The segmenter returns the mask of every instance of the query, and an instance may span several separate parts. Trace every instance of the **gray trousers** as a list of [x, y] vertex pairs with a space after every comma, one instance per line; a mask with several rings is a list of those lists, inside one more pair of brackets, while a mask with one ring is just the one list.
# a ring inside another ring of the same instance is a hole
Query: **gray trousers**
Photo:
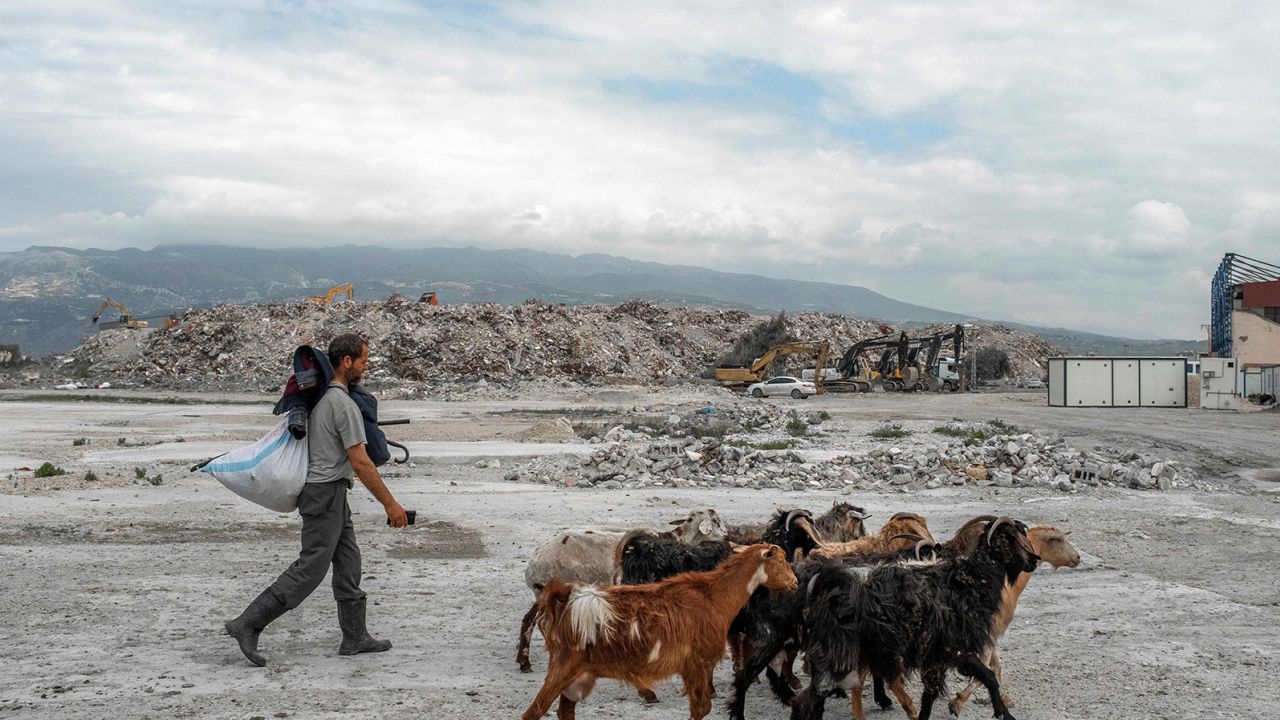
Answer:
[[335, 601], [342, 602], [362, 599], [366, 594], [360, 590], [361, 558], [352, 523], [347, 497], [349, 480], [326, 483], [306, 483], [298, 499], [298, 509], [303, 521], [301, 535], [301, 549], [299, 557], [269, 588], [289, 609], [296, 608], [321, 584], [331, 565], [333, 569], [332, 585]]

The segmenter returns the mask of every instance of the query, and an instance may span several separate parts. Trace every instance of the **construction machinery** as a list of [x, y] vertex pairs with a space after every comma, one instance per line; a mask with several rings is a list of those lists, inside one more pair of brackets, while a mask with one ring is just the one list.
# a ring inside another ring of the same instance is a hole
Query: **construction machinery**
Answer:
[[306, 301], [328, 304], [332, 303], [337, 295], [345, 293], [348, 300], [354, 300], [354, 283], [347, 283], [347, 284], [335, 286], [330, 288], [326, 295], [308, 297]]
[[[845, 352], [834, 371], [834, 376], [828, 375], [827, 384], [832, 391], [847, 391], [867, 392], [877, 389], [892, 391], [912, 390], [955, 391], [960, 389], [960, 379], [957, 369], [957, 358], [962, 354], [964, 330], [962, 325], [956, 325], [954, 329], [925, 336], [911, 337], [905, 332], [862, 340], [852, 346]], [[954, 356], [941, 356], [942, 344], [949, 340], [953, 343]]]
[[904, 332], [901, 336], [887, 335], [861, 340], [846, 350], [834, 370], [834, 378], [828, 370], [827, 385], [833, 392], [869, 392], [877, 388], [884, 388], [882, 382], [885, 375], [890, 372], [893, 360], [901, 340], [906, 337]]
[[420, 303], [424, 303], [430, 305], [438, 305], [437, 292], [423, 292], [418, 301]]
[[[100, 331], [115, 328], [142, 329], [149, 327], [147, 321], [134, 318], [130, 310], [125, 306], [108, 298], [103, 301], [91, 318], [91, 323], [98, 325]], [[115, 309], [119, 314], [119, 319], [98, 324], [102, 313], [109, 309]]]
[[[769, 379], [774, 362], [784, 357], [798, 354], [813, 355], [815, 359], [814, 368], [818, 371], [825, 367], [830, 351], [830, 344], [825, 341], [793, 342], [785, 343], [769, 348], [765, 353], [755, 360], [749, 368], [733, 367], [717, 367], [715, 373], [716, 380], [726, 384], [743, 386]], [[825, 393], [821, 371], [817, 373], [817, 377], [814, 381], [817, 395]]]

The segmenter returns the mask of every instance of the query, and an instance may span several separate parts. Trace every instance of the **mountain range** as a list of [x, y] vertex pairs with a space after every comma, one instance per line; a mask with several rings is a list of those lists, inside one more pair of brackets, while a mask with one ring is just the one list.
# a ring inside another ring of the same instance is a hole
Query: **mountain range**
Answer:
[[[140, 319], [216, 304], [292, 300], [323, 294], [332, 286], [354, 282], [357, 300], [382, 299], [395, 292], [414, 300], [423, 292], [436, 291], [441, 302], [517, 304], [531, 298], [565, 304], [610, 303], [640, 298], [666, 304], [734, 307], [764, 312], [836, 312], [893, 323], [949, 323], [983, 319], [968, 314], [939, 310], [890, 298], [862, 287], [718, 271], [705, 268], [637, 261], [603, 254], [568, 255], [523, 249], [491, 250], [446, 247], [406, 249], [351, 245], [304, 249], [259, 249], [220, 245], [170, 245], [150, 249], [100, 250], [34, 246], [19, 252], [0, 253], [0, 343], [17, 343], [27, 356], [67, 351], [96, 328], [88, 321], [106, 297], [125, 305]], [[1122, 346], [1134, 353], [1162, 354], [1176, 348], [1195, 349], [1196, 341], [1138, 341], [1075, 331], [1024, 326], [1069, 350], [1118, 353]], [[116, 313], [107, 311], [102, 319], [112, 319]]]

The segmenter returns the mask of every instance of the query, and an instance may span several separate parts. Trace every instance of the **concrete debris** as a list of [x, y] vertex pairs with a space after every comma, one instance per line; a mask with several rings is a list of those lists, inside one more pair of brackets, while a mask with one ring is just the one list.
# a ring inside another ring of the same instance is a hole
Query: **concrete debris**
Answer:
[[539, 421], [526, 430], [517, 435], [518, 440], [524, 442], [559, 442], [576, 440], [578, 437], [571, 423], [566, 418], [562, 417], [551, 421]]
[[[72, 354], [48, 370], [124, 385], [201, 390], [276, 390], [288, 375], [291, 350], [305, 340], [322, 347], [338, 333], [356, 331], [371, 339], [373, 355], [366, 383], [377, 389], [424, 388], [443, 383], [464, 384], [467, 399], [501, 396], [502, 386], [533, 381], [585, 383], [611, 380], [650, 383], [690, 382], [705, 373], [741, 334], [765, 318], [739, 310], [665, 307], [639, 300], [613, 305], [566, 306], [533, 301], [514, 306], [483, 304], [434, 306], [393, 297], [381, 302], [302, 303], [270, 302], [253, 305], [225, 305], [186, 312], [175, 327], [151, 332], [105, 331], [89, 336]], [[1052, 347], [1035, 335], [1003, 327], [979, 326], [970, 330], [970, 348], [992, 344], [1010, 353], [1014, 377], [1040, 377]], [[837, 353], [862, 338], [884, 334], [882, 325], [835, 313], [799, 313], [788, 318], [796, 337], [830, 340]], [[410, 392], [389, 397], [416, 397]]]
[[761, 449], [739, 438], [671, 437], [602, 443], [585, 457], [539, 459], [512, 467], [505, 475], [506, 480], [585, 488], [640, 488], [652, 486], [740, 487], [758, 489], [792, 489], [897, 490], [930, 489], [967, 484], [1005, 488], [1041, 488], [1067, 493], [1096, 492], [1106, 488], [1169, 489], [1185, 487], [1212, 488], [1179, 462], [1132, 452], [1075, 449], [1053, 435], [1024, 432], [1016, 434], [992, 434], [982, 443], [950, 441], [938, 446], [906, 450], [894, 447], [837, 455], [800, 449]]

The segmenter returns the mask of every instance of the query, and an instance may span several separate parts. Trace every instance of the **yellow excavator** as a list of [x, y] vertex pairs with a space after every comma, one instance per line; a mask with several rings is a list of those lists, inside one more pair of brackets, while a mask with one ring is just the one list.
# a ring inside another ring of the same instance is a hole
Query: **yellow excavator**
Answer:
[[811, 342], [789, 342], [772, 347], [752, 363], [751, 368], [725, 367], [718, 367], [715, 371], [716, 380], [728, 384], [748, 384], [765, 380], [769, 377], [773, 364], [782, 357], [798, 354], [815, 355], [815, 380], [816, 394], [823, 394], [823, 371], [830, 353], [830, 344], [826, 340]]
[[[125, 306], [108, 298], [104, 300], [92, 317], [91, 322], [98, 325], [100, 330], [117, 328], [136, 329], [141, 329], [149, 327], [147, 321], [134, 319], [129, 309]], [[103, 312], [109, 309], [115, 309], [120, 316], [118, 320], [106, 322], [99, 324], [99, 320]]]
[[333, 302], [335, 297], [341, 294], [346, 293], [348, 300], [354, 300], [354, 283], [347, 283], [347, 284], [331, 287], [325, 296], [315, 296], [306, 298], [309, 301], [324, 304], [329, 304]]

